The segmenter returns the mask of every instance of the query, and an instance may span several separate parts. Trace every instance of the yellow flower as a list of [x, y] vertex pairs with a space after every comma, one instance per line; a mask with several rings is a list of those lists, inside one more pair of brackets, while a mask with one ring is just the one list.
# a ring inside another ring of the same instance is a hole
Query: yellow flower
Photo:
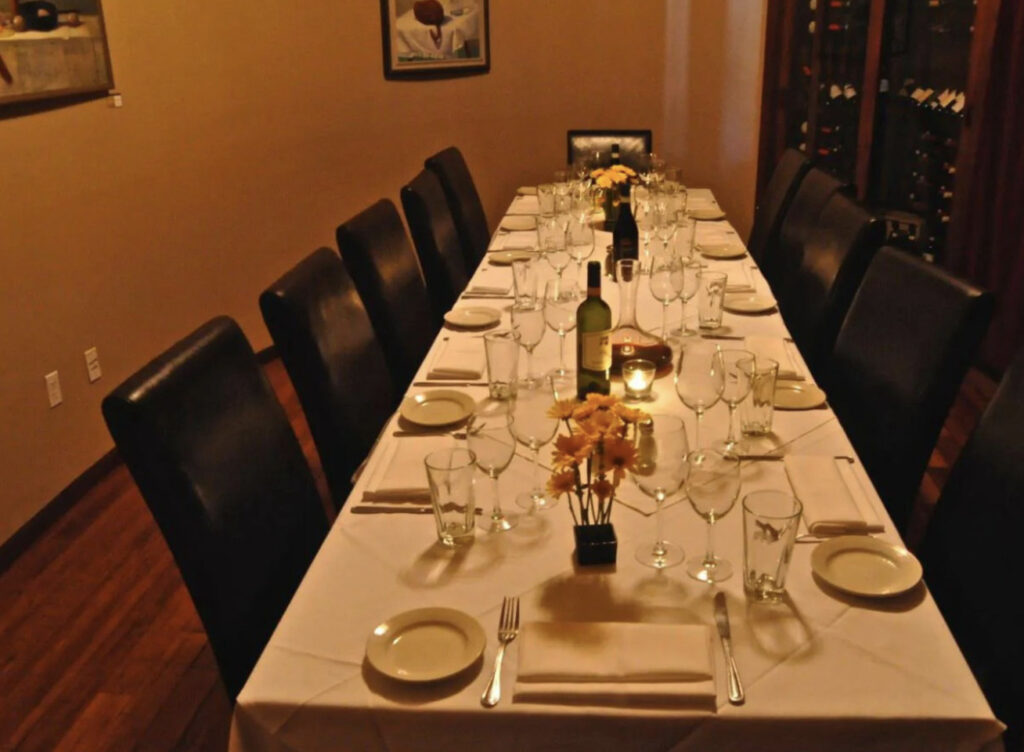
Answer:
[[572, 470], [568, 470], [552, 475], [549, 479], [547, 485], [547, 489], [550, 494], [556, 498], [564, 494], [571, 493], [575, 488], [575, 474]]
[[612, 178], [606, 175], [601, 175], [595, 179], [596, 185], [601, 188], [608, 189], [612, 187], [613, 183]]
[[593, 450], [593, 446], [586, 435], [581, 433], [576, 433], [569, 435], [561, 435], [556, 438], [555, 449], [552, 453], [554, 466], [558, 469], [563, 469], [579, 463], [589, 457]]
[[567, 420], [572, 417], [575, 409], [578, 404], [577, 400], [571, 399], [557, 401], [548, 411], [547, 414], [550, 417], [561, 420]]
[[582, 431], [589, 436], [597, 438], [603, 435], [619, 435], [623, 425], [621, 419], [610, 410], [598, 410], [586, 420], [579, 424]]
[[619, 437], [608, 436], [604, 439], [602, 461], [602, 472], [613, 471], [613, 484], [617, 485], [625, 475], [626, 471], [633, 468], [636, 460], [636, 450], [632, 442]]
[[611, 407], [614, 413], [627, 423], [638, 423], [647, 420], [649, 417], [647, 413], [637, 408], [631, 408], [620, 402]]
[[602, 501], [611, 497], [614, 491], [614, 487], [607, 479], [601, 478], [594, 481], [589, 485], [594, 494]]
[[610, 395], [603, 395], [595, 392], [591, 392], [586, 395], [587, 402], [594, 405], [599, 408], [610, 408], [619, 403], [618, 397]]
[[588, 401], [579, 405], [574, 409], [572, 417], [576, 420], [577, 423], [581, 423], [586, 420], [597, 410], [597, 406], [593, 403]]

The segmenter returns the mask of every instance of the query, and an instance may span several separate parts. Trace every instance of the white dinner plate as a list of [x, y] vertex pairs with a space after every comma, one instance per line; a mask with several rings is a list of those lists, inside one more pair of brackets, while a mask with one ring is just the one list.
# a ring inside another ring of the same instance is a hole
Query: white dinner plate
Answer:
[[474, 618], [456, 609], [433, 607], [406, 611], [390, 618], [375, 627], [368, 640], [366, 654], [371, 665], [386, 676], [407, 682], [425, 682], [438, 680], [458, 673], [471, 665], [481, 656], [486, 643], [485, 631]]
[[743, 257], [747, 255], [746, 249], [741, 245], [725, 243], [710, 243], [706, 244], [698, 244], [697, 248], [700, 253], [707, 258], [720, 259], [730, 259]]
[[475, 410], [475, 401], [468, 395], [458, 391], [449, 389], [436, 389], [409, 396], [402, 401], [399, 414], [408, 421], [417, 425], [428, 427], [446, 426], [458, 422], [470, 416]]
[[752, 294], [754, 293], [725, 293], [723, 305], [725, 310], [736, 313], [761, 313], [770, 311], [775, 309], [777, 303], [771, 296]]
[[688, 209], [686, 213], [688, 217], [698, 220], [709, 221], [725, 219], [726, 213], [719, 208], [706, 208], [704, 209]]
[[489, 307], [471, 306], [455, 308], [445, 313], [444, 318], [445, 322], [454, 326], [468, 328], [478, 328], [491, 326], [500, 322], [501, 318], [501, 311]]
[[511, 250], [505, 251], [490, 252], [487, 255], [488, 262], [492, 265], [503, 266], [508, 266], [517, 260], [529, 260], [535, 258], [535, 252], [524, 250]]
[[922, 574], [921, 564], [910, 552], [905, 549], [865, 535], [849, 535], [835, 538], [819, 544], [812, 553], [811, 560], [812, 571], [833, 587], [848, 593], [864, 596], [887, 597], [898, 595], [912, 588], [920, 581]]
[[527, 231], [536, 229], [536, 217], [533, 215], [505, 215], [500, 222], [500, 228], [511, 231]]
[[537, 195], [537, 191], [536, 186], [521, 186], [517, 188], [516, 193], [519, 195]]
[[777, 380], [775, 391], [775, 408], [785, 410], [800, 410], [818, 408], [826, 403], [826, 393], [814, 383], [786, 380]]

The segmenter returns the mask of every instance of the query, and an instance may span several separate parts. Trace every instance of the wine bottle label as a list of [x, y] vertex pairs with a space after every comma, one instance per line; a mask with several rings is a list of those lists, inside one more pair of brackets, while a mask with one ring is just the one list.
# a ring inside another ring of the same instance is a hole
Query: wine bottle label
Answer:
[[610, 369], [612, 361], [611, 329], [597, 332], [581, 332], [581, 360], [580, 367], [585, 370], [602, 371]]

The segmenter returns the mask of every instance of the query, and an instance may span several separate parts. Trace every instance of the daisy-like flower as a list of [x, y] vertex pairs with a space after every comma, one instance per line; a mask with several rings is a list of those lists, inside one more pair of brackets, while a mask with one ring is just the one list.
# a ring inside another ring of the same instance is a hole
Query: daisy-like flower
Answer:
[[633, 443], [616, 436], [606, 436], [603, 443], [602, 466], [602, 472], [613, 472], [613, 485], [617, 486], [625, 476], [626, 471], [633, 468], [636, 458], [636, 450]]
[[573, 413], [579, 403], [573, 399], [567, 399], [554, 402], [556, 403], [548, 410], [547, 415], [550, 417], [561, 420], [569, 420], [573, 415]]
[[611, 408], [620, 402], [617, 397], [610, 395], [603, 395], [595, 392], [587, 393], [586, 400], [587, 404], [592, 404], [597, 408], [606, 409]]
[[547, 490], [552, 496], [556, 498], [564, 494], [568, 494], [575, 490], [575, 474], [571, 469], [551, 475], [547, 483]]
[[575, 421], [579, 424], [581, 424], [591, 417], [597, 409], [596, 405], [588, 401], [577, 406], [574, 410], [572, 416]]
[[590, 437], [597, 438], [601, 436], [619, 436], [624, 425], [621, 419], [613, 412], [609, 410], [597, 410], [585, 422], [580, 424], [581, 431]]
[[598, 187], [602, 188], [607, 189], [611, 188], [613, 184], [611, 177], [607, 175], [601, 175], [595, 179], [595, 183]]
[[638, 423], [647, 420], [649, 417], [647, 413], [637, 408], [631, 408], [618, 401], [612, 408], [613, 412], [626, 423]]
[[611, 497], [614, 491], [614, 487], [607, 479], [601, 478], [594, 481], [590, 484], [590, 487], [593, 492], [602, 502]]
[[554, 466], [559, 469], [566, 468], [579, 463], [589, 457], [593, 450], [593, 444], [584, 433], [574, 433], [570, 435], [559, 435], [555, 441], [555, 448], [552, 454]]

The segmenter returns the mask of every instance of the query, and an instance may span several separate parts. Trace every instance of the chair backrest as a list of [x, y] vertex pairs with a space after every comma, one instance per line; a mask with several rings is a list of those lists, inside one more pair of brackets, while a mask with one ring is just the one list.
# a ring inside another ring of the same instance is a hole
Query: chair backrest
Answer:
[[620, 162], [638, 170], [645, 166], [653, 149], [652, 130], [576, 130], [567, 131], [567, 164], [572, 165], [577, 159], [588, 157], [599, 151], [605, 160], [609, 159], [613, 144], [618, 144], [620, 152]]
[[350, 479], [371, 448], [396, 405], [387, 364], [363, 302], [338, 254], [326, 247], [313, 252], [265, 290], [259, 299], [262, 315], [299, 398], [319, 454], [336, 509], [340, 509], [351, 490]]
[[383, 348], [391, 372], [395, 395], [404, 393], [431, 344], [439, 328], [416, 258], [395, 205], [390, 200], [382, 199], [338, 227], [336, 235], [342, 259], [352, 278], [370, 316], [371, 321]]
[[1024, 562], [1019, 549], [1019, 532], [1024, 526], [1024, 445], [1019, 436], [1024, 420], [1024, 349], [1007, 369], [995, 394], [949, 475], [923, 540], [920, 553], [925, 572], [925, 580], [994, 711], [1008, 727], [1004, 740], [1008, 749], [1021, 749], [1024, 742], [1024, 641], [1021, 637], [1024, 602], [1013, 590], [1024, 580]]
[[401, 189], [401, 200], [406, 218], [420, 262], [430, 296], [439, 320], [451, 307], [468, 283], [469, 277], [459, 236], [440, 181], [433, 172], [422, 170], [412, 181]]
[[210, 321], [138, 371], [105, 398], [101, 409], [116, 445], [170, 547], [207, 632], [227, 690], [233, 698], [244, 683], [326, 534], [327, 520], [312, 476], [290, 425], [243, 333], [231, 318], [223, 317]]
[[904, 530], [930, 454], [955, 395], [992, 316], [993, 296], [958, 279], [943, 270], [899, 250], [883, 246], [871, 262], [839, 332], [825, 381], [829, 400], [855, 448], [898, 529]]
[[844, 189], [845, 185], [833, 176], [817, 168], [811, 168], [800, 183], [780, 225], [777, 243], [765, 248], [760, 261], [762, 272], [776, 294], [783, 290], [799, 264], [799, 255], [822, 210], [833, 194]]
[[788, 148], [783, 153], [772, 174], [755, 209], [754, 219], [747, 245], [749, 253], [756, 261], [760, 262], [768, 248], [778, 242], [778, 237], [783, 218], [803, 178], [811, 166], [810, 161], [796, 149]]
[[834, 193], [826, 204], [799, 254], [800, 261], [784, 288], [776, 292], [780, 311], [795, 342], [808, 365], [817, 378], [822, 378], [825, 365], [832, 352], [839, 329], [869, 264], [884, 238], [884, 224], [844, 193]]
[[490, 238], [490, 234], [484, 209], [469, 169], [459, 149], [453, 146], [445, 149], [425, 159], [425, 167], [436, 175], [440, 181], [458, 232], [463, 251], [466, 269], [475, 269], [485, 254]]

